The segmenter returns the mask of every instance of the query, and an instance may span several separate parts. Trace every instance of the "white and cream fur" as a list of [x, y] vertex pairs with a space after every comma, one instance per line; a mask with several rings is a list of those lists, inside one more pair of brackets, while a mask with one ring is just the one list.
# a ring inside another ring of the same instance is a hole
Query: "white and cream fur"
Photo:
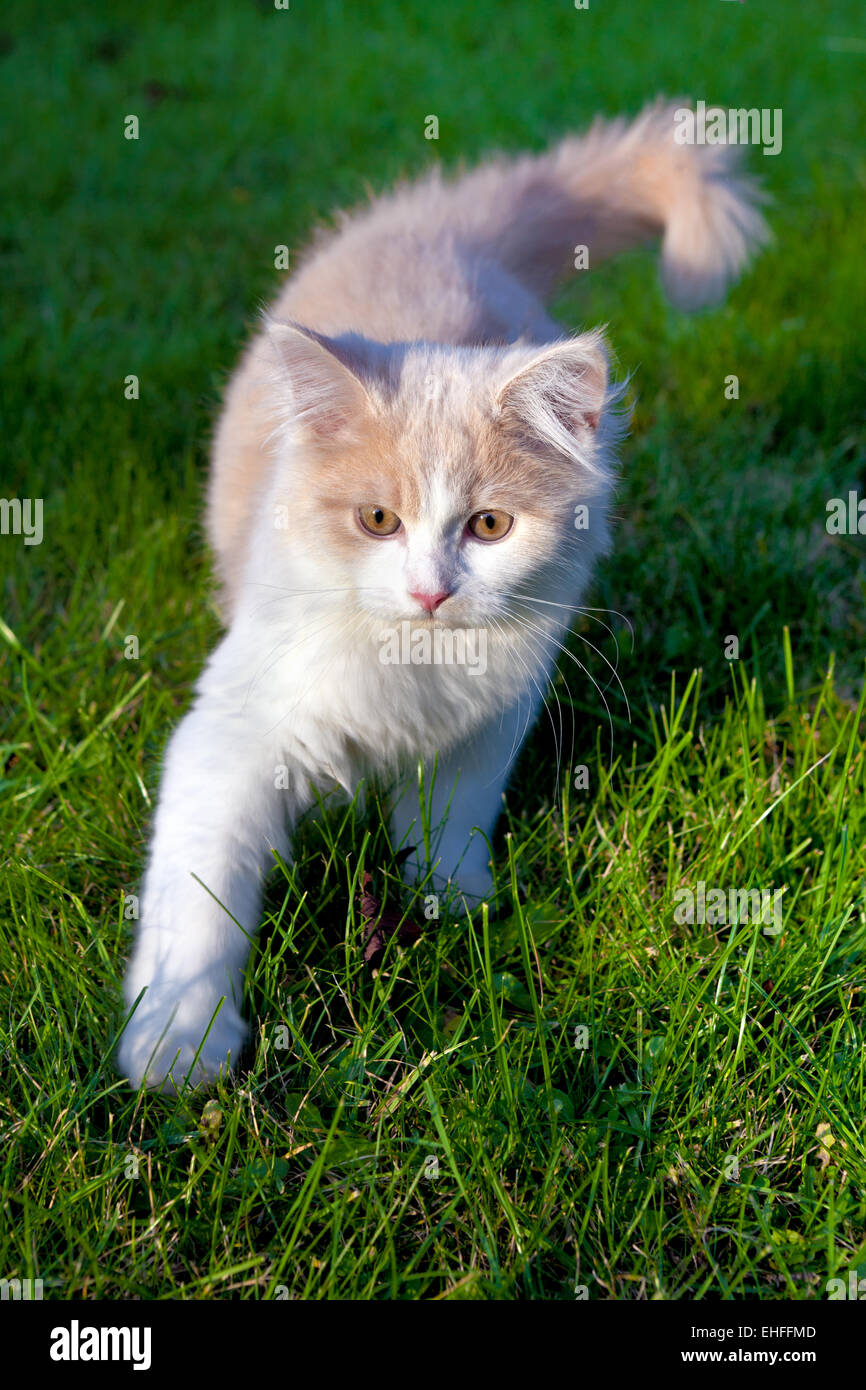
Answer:
[[[228, 628], [198, 682], [194, 702], [168, 745], [125, 995], [131, 1014], [122, 1038], [118, 1064], [132, 1082], [168, 1087], [208, 1080], [236, 1065], [247, 1032], [242, 1016], [243, 970], [259, 920], [263, 880], [278, 853], [288, 856], [292, 828], [322, 793], [373, 780], [407, 786], [394, 805], [393, 846], [416, 845], [406, 870], [459, 890], [471, 905], [491, 891], [489, 845], [510, 769], [541, 703], [558, 651], [606, 538], [621, 390], [611, 383], [602, 333], [564, 337], [542, 305], [580, 243], [588, 246], [590, 268], [614, 252], [661, 234], [663, 281], [672, 299], [690, 308], [718, 297], [766, 234], [754, 192], [727, 147], [674, 145], [673, 107], [658, 103], [633, 122], [602, 122], [542, 155], [495, 159], [449, 182], [436, 173], [377, 199], [319, 238], [273, 304], [230, 383], [213, 450], [207, 517]], [[405, 622], [487, 630], [487, 667], [481, 679], [459, 665], [387, 665], [380, 660], [382, 630]], [[466, 521], [487, 508], [515, 517], [509, 534], [492, 543], [470, 534]], [[424, 861], [416, 771], [420, 760], [432, 789], [433, 863]], [[361, 531], [358, 507], [387, 507], [403, 521], [399, 533], [381, 539]], [[413, 594], [449, 594], [432, 617]], [[573, 525], [577, 505], [588, 507], [588, 529]]]

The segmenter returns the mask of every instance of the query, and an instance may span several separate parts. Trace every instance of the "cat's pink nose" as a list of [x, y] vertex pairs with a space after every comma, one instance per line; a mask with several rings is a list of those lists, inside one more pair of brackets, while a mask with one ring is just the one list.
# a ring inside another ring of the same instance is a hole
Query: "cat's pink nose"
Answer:
[[410, 592], [410, 596], [420, 603], [431, 615], [450, 595], [449, 591], [432, 594], [417, 592]]

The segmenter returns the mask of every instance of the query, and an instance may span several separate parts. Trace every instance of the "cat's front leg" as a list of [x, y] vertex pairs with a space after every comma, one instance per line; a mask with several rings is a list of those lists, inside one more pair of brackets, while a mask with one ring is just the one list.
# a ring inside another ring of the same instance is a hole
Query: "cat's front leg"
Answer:
[[415, 848], [404, 864], [406, 882], [416, 882], [432, 869], [429, 880], [431, 891], [444, 891], [455, 887], [471, 908], [493, 896], [493, 879], [488, 845], [502, 807], [503, 793], [515, 761], [525, 729], [526, 711], [514, 711], [483, 726], [468, 739], [424, 767], [424, 811], [417, 781], [413, 778], [394, 807], [392, 825], [396, 843]]
[[278, 790], [279, 751], [239, 699], [204, 691], [178, 728], [168, 746], [142, 896], [137, 936], [124, 987], [127, 1009], [146, 990], [124, 1031], [118, 1054], [120, 1070], [135, 1084], [178, 1088], [189, 1073], [193, 1084], [210, 1080], [236, 1063], [247, 1032], [241, 1014], [244, 966], [259, 919], [263, 878], [273, 863], [272, 848], [286, 852], [286, 819], [299, 811], [298, 789]]

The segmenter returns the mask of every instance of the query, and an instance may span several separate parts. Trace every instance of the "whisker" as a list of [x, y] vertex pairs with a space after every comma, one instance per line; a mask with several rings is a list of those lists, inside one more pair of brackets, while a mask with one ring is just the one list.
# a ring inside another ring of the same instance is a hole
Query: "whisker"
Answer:
[[[509, 646], [513, 654], [520, 663], [539, 695], [541, 703], [547, 711], [550, 719], [556, 745], [556, 732], [543, 692], [518, 651], [514, 650], [506, 635], [496, 622], [495, 618], [490, 619], [498, 632], [502, 633], [504, 642]], [[525, 739], [529, 728], [532, 715], [532, 703], [530, 699], [524, 725], [517, 748], [518, 752]], [[506, 771], [515, 757], [515, 739], [513, 739], [511, 752], [506, 765]], [[518, 696], [518, 711], [519, 705], [520, 696]], [[495, 776], [491, 781], [495, 780]]]
[[[309, 683], [299, 695], [295, 702], [273, 726], [266, 731], [269, 735], [284, 722], [294, 710], [304, 699], [315, 682], [321, 682], [341, 654], [338, 649], [322, 672], [314, 672]], [[373, 616], [359, 609], [357, 613], [339, 614], [344, 621], [349, 618], [356, 619], [359, 615], [363, 623], [369, 623]]]
[[[304, 642], [316, 637], [361, 610], [358, 606], [347, 613], [342, 610], [336, 614], [318, 615], [300, 629], [293, 629], [282, 637], [269, 652], [251, 680], [244, 702], [245, 707], [260, 679], [264, 678], [284, 657], [288, 655]], [[272, 662], [271, 659], [280, 647], [290, 644], [286, 650], [281, 652]], [[323, 616], [326, 620], [316, 627], [317, 620]], [[315, 627], [315, 631], [309, 631]]]
[[383, 586], [362, 586], [354, 585], [342, 587], [318, 587], [310, 589], [292, 589], [282, 586], [268, 583], [264, 581], [250, 580], [243, 583], [242, 587], [257, 587], [273, 589], [287, 595], [311, 595], [352, 592], [377, 592], [382, 593], [386, 592]]
[[[558, 785], [562, 760], [562, 754], [564, 735], [561, 704], [556, 690], [551, 687], [552, 694], [556, 702], [559, 721], [559, 737], [556, 729], [547, 699], [541, 687], [528, 666], [523, 660], [518, 650], [512, 647], [512, 653], [520, 663], [539, 695], [541, 703], [548, 715], [551, 725], [557, 757], [557, 766], [556, 777]], [[538, 653], [530, 646], [533, 656], [544, 666], [543, 657], [539, 658]], [[523, 737], [525, 737], [531, 714], [531, 705], [525, 726]], [[573, 717], [572, 712], [572, 749], [574, 736]]]
[[[611, 671], [620, 689], [626, 704], [628, 722], [631, 723], [630, 706], [627, 693], [617, 670], [610, 662], [603, 652], [598, 648], [583, 634], [575, 634], [578, 638], [586, 643], [605, 663]], [[550, 635], [550, 640], [557, 641], [557, 646], [568, 655], [572, 655], [564, 645]], [[522, 615], [514, 614], [520, 621], [529, 622]], [[537, 631], [543, 635], [545, 630], [538, 628]], [[610, 689], [606, 685], [604, 689]]]
[[[518, 745], [517, 736], [517, 723], [516, 723], [510, 752], [505, 766], [506, 770], [510, 767], [515, 755], [515, 750], [522, 744], [526, 734], [531, 714], [531, 701], [530, 703], [527, 717]], [[507, 645], [507, 636], [493, 617], [489, 620], [497, 633], [501, 633], [503, 637], [503, 643]], [[522, 698], [522, 692], [518, 692], [517, 703], [517, 721], [520, 717], [520, 705]]]
[[[572, 628], [573, 635], [588, 645], [598, 654], [608, 667], [613, 677], [618, 680], [628, 707], [628, 699], [618, 674], [620, 652], [617, 644], [616, 651], [616, 660], [612, 663], [605, 655], [585, 634], [578, 632]], [[595, 617], [590, 610], [577, 607], [571, 610], [576, 613], [590, 617], [604, 627], [616, 644], [616, 637], [610, 625]], [[527, 595], [519, 596], [524, 601], [545, 604], [549, 601], [535, 599]], [[634, 650], [634, 634], [630, 624], [628, 624], [632, 640], [632, 653]], [[613, 612], [614, 610], [600, 609], [604, 612]], [[628, 722], [632, 722], [629, 709]], [[569, 607], [566, 605], [553, 605], [559, 607]], [[605, 685], [605, 690], [609, 689], [611, 685]]]
[[[612, 766], [614, 747], [614, 735], [612, 715], [603, 691], [593, 676], [579, 659], [550, 634], [545, 633], [543, 629], [535, 629], [541, 635], [556, 643], [560, 650], [582, 670], [597, 691], [603, 703], [609, 720], [611, 759]], [[518, 623], [531, 626], [521, 614], [513, 613], [512, 615]]]
[[557, 603], [553, 601], [540, 599], [534, 596], [517, 593], [511, 596], [528, 602], [550, 607], [560, 608], [572, 613], [585, 615], [598, 622], [614, 635], [611, 628], [593, 615], [597, 613], [606, 613], [619, 618], [628, 628], [632, 643], [632, 652], [633, 654], [635, 637], [633, 625], [628, 617], [617, 610], [601, 607], [590, 607], [583, 605], [572, 605]]
[[304, 590], [295, 590], [285, 589], [280, 586], [256, 582], [254, 583], [259, 587], [279, 590], [276, 598], [266, 599], [253, 610], [253, 614], [257, 615], [268, 607], [294, 597], [315, 597], [334, 594], [376, 594], [382, 596], [387, 595], [387, 589], [370, 586], [351, 586], [344, 588], [324, 588]]
[[[575, 736], [575, 725], [573, 704], [574, 698], [564, 674], [560, 672], [571, 702], [571, 721], [570, 766], [574, 759]], [[549, 686], [550, 692], [556, 703], [560, 727], [560, 738], [564, 737], [562, 706], [558, 693], [552, 679]], [[561, 774], [562, 758], [562, 743], [557, 748], [556, 784], [558, 788]], [[529, 638], [524, 638], [531, 650], [534, 657], [543, 665], [545, 657], [539, 655]], [[543, 703], [547, 706], [547, 698], [542, 696]]]

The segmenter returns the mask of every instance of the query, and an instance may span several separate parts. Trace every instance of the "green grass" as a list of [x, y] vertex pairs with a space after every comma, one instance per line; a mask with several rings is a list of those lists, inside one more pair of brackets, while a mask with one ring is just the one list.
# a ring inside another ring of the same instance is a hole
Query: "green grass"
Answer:
[[[293, 3], [291, 11], [223, 4], [177, 9], [160, 1], [126, 13], [93, 3], [45, 20], [12, 2], [0, 36], [0, 115], [19, 134], [4, 147], [2, 495], [45, 498], [45, 540], [37, 548], [0, 536], [2, 740], [0, 1277], [42, 1277], [47, 1297], [573, 1298], [578, 1285], [592, 1298], [822, 1298], [828, 1277], [866, 1268], [864, 770], [864, 536], [827, 536], [826, 501], [865, 487], [862, 231], [866, 207], [860, 7], [708, 4], [630, 5], [371, 4]], [[129, 1094], [110, 1067], [129, 926], [123, 903], [137, 888], [162, 749], [218, 630], [199, 518], [209, 428], [246, 327], [276, 284], [273, 246], [302, 247], [317, 219], [439, 156], [448, 164], [497, 148], [535, 147], [601, 111], [635, 110], [658, 91], [784, 110], [783, 154], [751, 161], [773, 192], [776, 243], [720, 310], [685, 319], [663, 303], [649, 250], [566, 284], [557, 311], [567, 327], [606, 321], [623, 370], [635, 370], [636, 415], [623, 455], [616, 545], [589, 601], [629, 617], [636, 637], [586, 621], [572, 644], [610, 704], [568, 660], [511, 789], [495, 853], [509, 905], [490, 922], [445, 912], [409, 950], [392, 945], [377, 975], [362, 964], [356, 884], [367, 867], [393, 903], [400, 893], [375, 801], [305, 826], [292, 870], [276, 867], [248, 991], [255, 1046], [237, 1086], [174, 1100]], [[785, 890], [782, 930], [678, 923], [676, 891], [697, 885]], [[422, 139], [426, 114], [440, 115], [438, 147]], [[140, 141], [121, 138], [128, 113], [140, 115]], [[140, 376], [140, 400], [123, 399], [127, 374]], [[140, 659], [124, 660], [125, 635], [139, 636]], [[601, 656], [618, 663], [627, 707]], [[587, 765], [589, 789], [574, 789], [574, 765]], [[724, 399], [729, 373], [740, 377], [739, 400]]]

